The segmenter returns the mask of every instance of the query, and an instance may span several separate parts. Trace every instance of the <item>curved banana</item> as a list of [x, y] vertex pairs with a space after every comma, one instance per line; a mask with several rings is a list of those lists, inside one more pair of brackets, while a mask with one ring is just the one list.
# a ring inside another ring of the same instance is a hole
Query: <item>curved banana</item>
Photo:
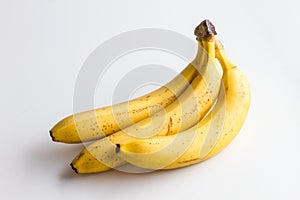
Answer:
[[[118, 144], [116, 148], [119, 157], [136, 166], [148, 169], [169, 169], [182, 167], [197, 163], [209, 158], [219, 152], [229, 144], [237, 134], [242, 126], [246, 118], [250, 104], [250, 90], [248, 82], [246, 78], [242, 73], [227, 57], [220, 42], [217, 40], [216, 51], [216, 55], [222, 66], [224, 71], [223, 80], [223, 93], [221, 92], [217, 103], [212, 112], [195, 126], [188, 130], [172, 136], [163, 136], [142, 140], [136, 140]], [[225, 98], [224, 96], [225, 89]]]
[[[123, 160], [118, 157], [115, 151], [115, 144], [133, 140], [143, 137], [146, 138], [156, 135], [171, 135], [189, 128], [203, 118], [213, 105], [218, 95], [221, 83], [222, 70], [215, 58], [214, 49], [215, 41], [203, 40], [203, 45], [209, 56], [206, 60], [206, 64], [199, 70], [201, 75], [197, 76], [192, 83], [177, 100], [163, 110], [156, 113], [148, 119], [143, 120], [134, 125], [128, 127], [120, 131], [98, 141], [86, 147], [73, 161], [71, 165], [74, 170], [79, 173], [84, 173], [101, 172], [118, 166], [124, 163]], [[202, 45], [200, 40], [198, 44]]]
[[177, 96], [179, 96], [193, 79], [197, 76], [197, 71], [193, 66], [193, 64], [189, 64], [183, 71], [170, 82], [164, 86], [148, 94], [130, 101], [118, 104], [80, 113], [66, 117], [55, 125], [50, 131], [51, 136], [54, 141], [68, 143], [79, 143], [83, 141], [87, 141], [104, 137], [120, 130], [149, 116], [150, 112], [154, 113], [158, 111], [163, 107], [165, 107], [176, 100]]
[[[166, 85], [148, 94], [130, 101], [89, 111], [75, 114], [67, 117], [58, 122], [50, 131], [50, 135], [53, 141], [69, 143], [78, 143], [85, 141], [102, 138], [118, 131], [148, 117], [152, 114], [157, 112], [174, 102], [177, 98], [186, 88], [199, 73], [199, 67], [203, 61], [201, 60], [204, 58], [202, 48], [198, 48], [197, 54], [195, 58], [182, 72]], [[212, 34], [216, 34], [214, 27], [209, 20], [204, 20], [195, 30], [195, 34], [199, 39], [204, 38]]]

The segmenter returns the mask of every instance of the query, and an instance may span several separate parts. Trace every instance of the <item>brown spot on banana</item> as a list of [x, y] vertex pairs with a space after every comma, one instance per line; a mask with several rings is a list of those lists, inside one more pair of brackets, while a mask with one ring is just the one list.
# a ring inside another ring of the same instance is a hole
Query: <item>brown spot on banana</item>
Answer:
[[198, 160], [200, 158], [195, 158], [193, 159], [181, 161], [178, 162], [178, 164], [182, 164], [192, 162]]
[[171, 134], [172, 130], [171, 132], [170, 130], [172, 126], [172, 117], [169, 118], [168, 129], [166, 135], [167, 135]]

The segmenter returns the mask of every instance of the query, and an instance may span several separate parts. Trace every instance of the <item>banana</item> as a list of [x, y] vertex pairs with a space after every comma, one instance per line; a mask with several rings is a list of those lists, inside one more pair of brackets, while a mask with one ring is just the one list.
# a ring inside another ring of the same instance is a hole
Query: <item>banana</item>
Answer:
[[147, 138], [156, 135], [172, 135], [189, 128], [203, 118], [213, 105], [218, 95], [220, 89], [222, 73], [222, 70], [215, 58], [214, 49], [215, 41], [205, 40], [200, 40], [198, 45], [203, 45], [209, 55], [205, 62], [207, 63], [200, 68], [200, 75], [195, 78], [192, 83], [177, 100], [163, 110], [158, 112], [151, 116], [151, 118], [143, 120], [116, 133], [95, 142], [83, 149], [74, 159], [71, 164], [71, 167], [78, 173], [88, 173], [101, 172], [119, 166], [125, 162], [118, 157], [115, 151], [115, 146], [117, 143], [121, 143], [137, 139], [138, 138]]
[[116, 145], [116, 151], [119, 157], [128, 162], [136, 166], [148, 169], [170, 169], [183, 167], [198, 163], [213, 156], [222, 150], [232, 141], [239, 131], [245, 120], [249, 109], [251, 98], [249, 83], [246, 78], [238, 68], [229, 60], [224, 51], [220, 41], [216, 41], [216, 56], [223, 68], [223, 86], [217, 104], [209, 114], [195, 126], [188, 130], [171, 136], [160, 136], [142, 140], [138, 139], [125, 142]]
[[175, 101], [179, 95], [183, 92], [199, 73], [199, 63], [202, 63], [201, 59], [203, 59], [203, 48], [199, 48], [195, 58], [183, 71], [167, 84], [156, 90], [148, 94], [132, 100], [111, 106], [104, 107], [68, 116], [60, 121], [49, 131], [53, 141], [68, 143], [79, 143], [83, 141], [88, 141], [105, 137], [146, 118], [171, 104]]

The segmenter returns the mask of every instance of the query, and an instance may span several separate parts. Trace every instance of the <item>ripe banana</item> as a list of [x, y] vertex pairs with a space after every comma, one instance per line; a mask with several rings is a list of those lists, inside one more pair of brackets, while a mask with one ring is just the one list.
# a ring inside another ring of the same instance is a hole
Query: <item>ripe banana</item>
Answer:
[[178, 96], [182, 93], [199, 73], [197, 67], [203, 58], [202, 54], [204, 53], [202, 48], [199, 48], [195, 59], [178, 75], [168, 83], [160, 88], [148, 94], [132, 100], [111, 106], [104, 107], [68, 116], [60, 121], [49, 131], [53, 141], [68, 143], [79, 143], [83, 141], [87, 141], [101, 138], [116, 132], [148, 117], [152, 114], [155, 113], [169, 105], [176, 100]]
[[242, 126], [246, 118], [250, 104], [250, 90], [248, 82], [246, 78], [242, 73], [227, 57], [220, 42], [216, 41], [216, 55], [223, 68], [223, 86], [217, 103], [210, 114], [208, 115], [195, 126], [188, 130], [172, 136], [160, 136], [142, 140], [138, 139], [129, 141], [123, 143], [117, 144], [116, 151], [119, 157], [136, 166], [148, 169], [167, 169], [178, 168], [191, 165], [202, 161], [211, 157], [219, 152], [229, 144], [237, 134]]
[[195, 78], [192, 83], [177, 100], [163, 110], [156, 113], [148, 119], [143, 120], [118, 132], [91, 144], [84, 149], [75, 158], [71, 164], [72, 168], [78, 173], [86, 173], [101, 172], [119, 166], [125, 162], [117, 156], [115, 150], [115, 144], [133, 140], [137, 138], [145, 137], [146, 138], [155, 135], [171, 135], [191, 127], [206, 115], [214, 103], [218, 95], [221, 83], [222, 70], [215, 58], [214, 49], [214, 41], [204, 40], [199, 41], [199, 45], [203, 45], [209, 55], [205, 61], [207, 63], [199, 70], [201, 75], [200, 75]]

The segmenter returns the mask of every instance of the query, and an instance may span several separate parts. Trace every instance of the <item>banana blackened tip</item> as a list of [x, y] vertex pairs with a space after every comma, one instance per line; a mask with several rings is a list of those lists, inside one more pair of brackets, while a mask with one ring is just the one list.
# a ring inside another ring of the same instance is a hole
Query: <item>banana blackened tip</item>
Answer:
[[73, 170], [77, 173], [79, 172], [77, 170], [72, 163], [70, 165]]
[[51, 129], [49, 132], [50, 134], [50, 138], [51, 136], [52, 141], [56, 141], [54, 136], [53, 135]]
[[203, 21], [195, 28], [194, 33], [197, 37], [197, 39], [206, 39], [214, 35], [217, 35], [217, 33], [214, 26], [210, 20], [207, 19]]
[[118, 153], [120, 152], [120, 144], [116, 144], [116, 147], [115, 152]]

